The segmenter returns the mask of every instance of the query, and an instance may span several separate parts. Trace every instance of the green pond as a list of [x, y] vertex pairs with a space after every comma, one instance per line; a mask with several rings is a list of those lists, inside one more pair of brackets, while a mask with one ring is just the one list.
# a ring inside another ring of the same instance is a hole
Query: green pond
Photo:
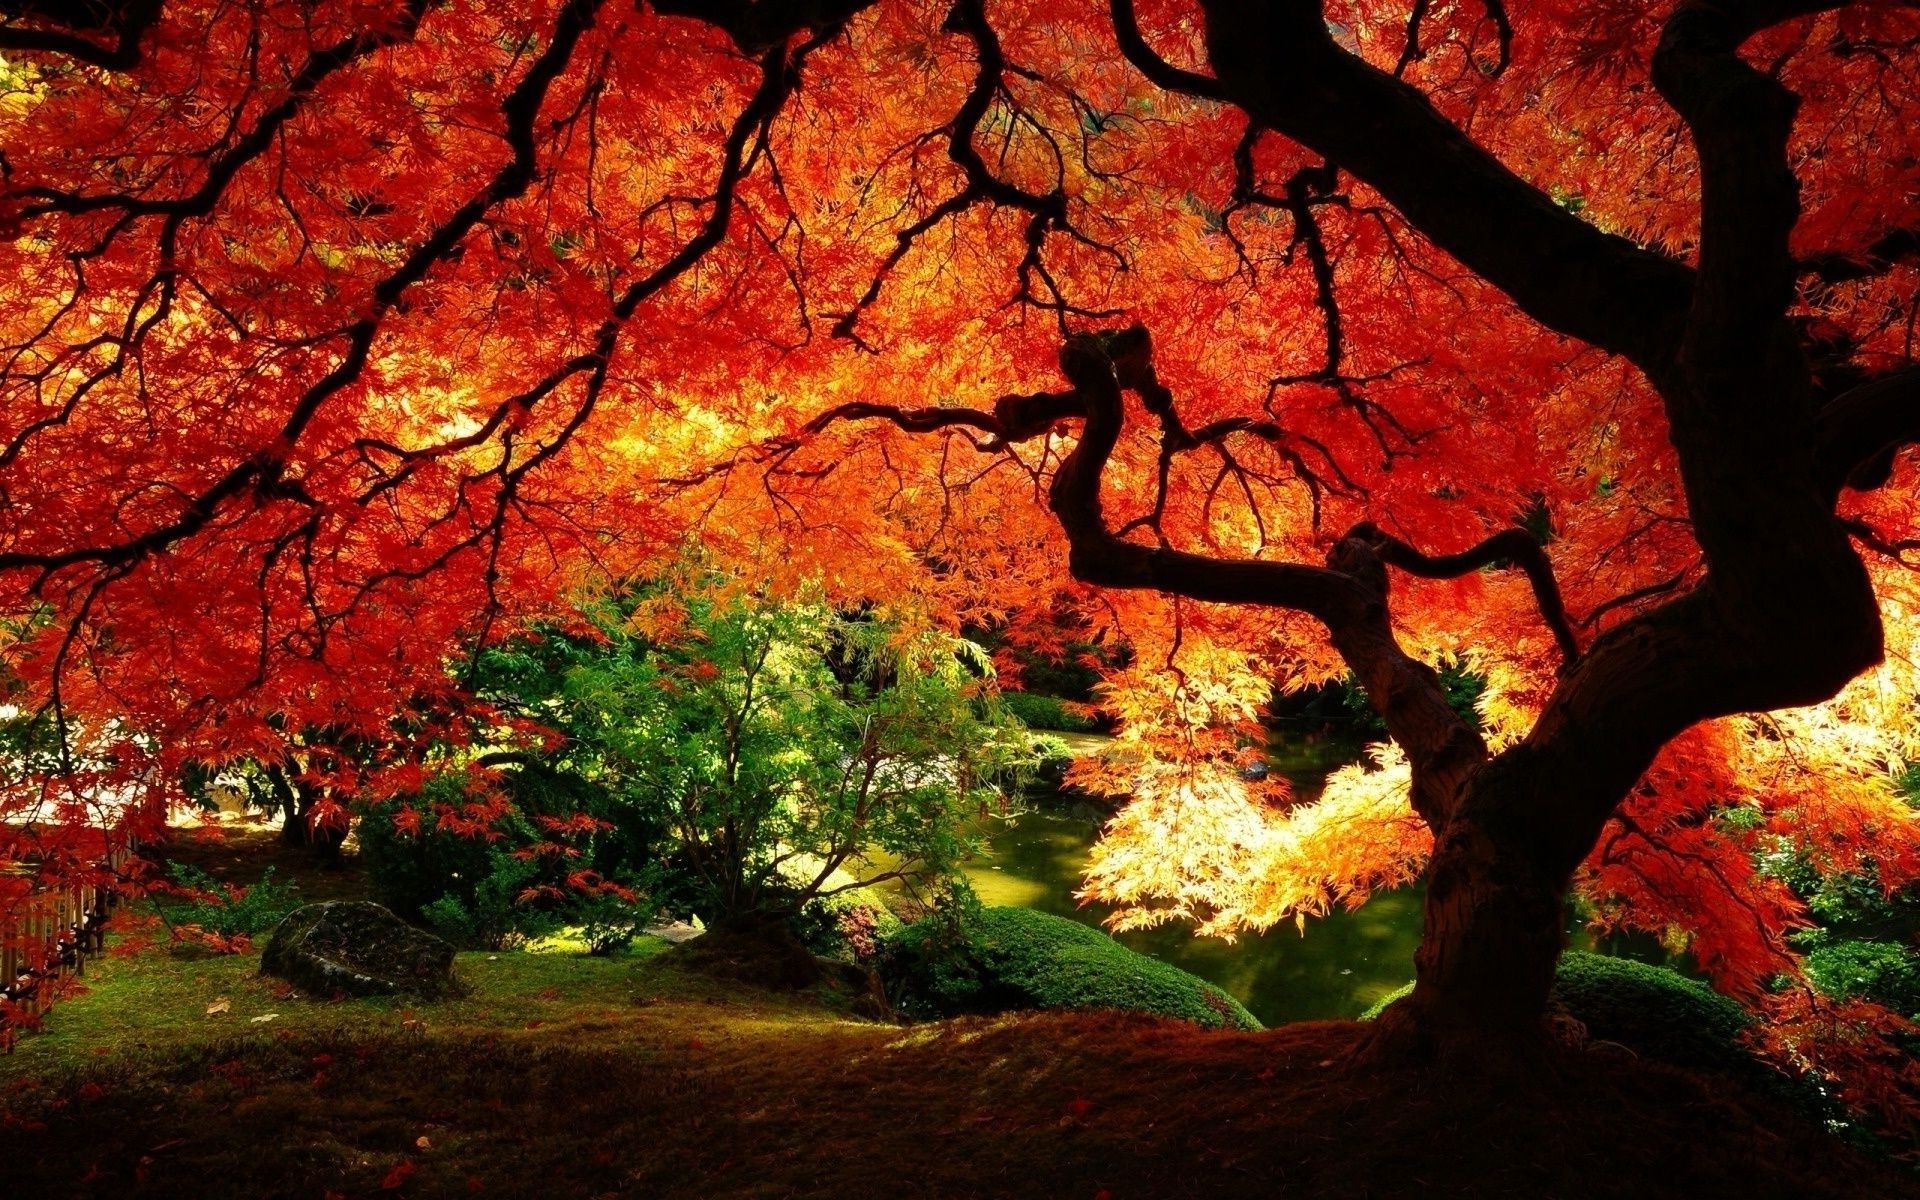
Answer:
[[[1265, 1024], [1357, 1016], [1379, 998], [1411, 980], [1421, 924], [1421, 892], [1415, 887], [1377, 894], [1360, 909], [1309, 921], [1303, 935], [1290, 924], [1233, 942], [1195, 937], [1185, 925], [1118, 934], [1121, 943], [1208, 979], [1237, 998]], [[969, 878], [984, 904], [1026, 906], [1099, 927], [1111, 909], [1075, 900], [1101, 820], [1084, 806], [1045, 805], [987, 830], [988, 851], [968, 868]], [[1303, 799], [1316, 796], [1330, 771], [1360, 757], [1360, 745], [1350, 741], [1288, 737], [1268, 746], [1269, 767], [1287, 776]], [[1101, 738], [1069, 737], [1081, 753], [1096, 752]]]

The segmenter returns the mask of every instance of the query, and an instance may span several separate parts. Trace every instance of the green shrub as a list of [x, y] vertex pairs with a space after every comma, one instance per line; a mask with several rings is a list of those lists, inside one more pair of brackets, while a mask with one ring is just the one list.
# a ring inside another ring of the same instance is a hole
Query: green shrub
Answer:
[[1623, 1044], [1644, 1056], [1675, 1065], [1738, 1075], [1758, 1069], [1773, 1073], [1746, 1051], [1740, 1040], [1755, 1019], [1744, 1007], [1699, 982], [1662, 967], [1608, 956], [1571, 952], [1564, 955], [1556, 973], [1554, 999], [1586, 1026], [1591, 1037]]
[[[979, 702], [993, 665], [980, 648], [937, 628], [912, 626], [870, 610], [758, 599], [690, 559], [674, 570], [586, 606], [571, 630], [543, 627], [484, 653], [477, 662], [480, 694], [496, 707], [560, 736], [490, 754], [539, 787], [521, 786], [512, 799], [548, 843], [567, 830], [568, 866], [585, 866], [607, 881], [643, 876], [662, 909], [741, 929], [792, 920], [814, 895], [843, 885], [820, 878], [820, 863], [864, 869], [869, 857], [925, 885], [954, 873], [980, 838], [972, 826], [982, 812], [1005, 807], [998, 781], [1017, 786], [1029, 759], [1027, 732], [997, 705]], [[816, 864], [812, 871], [788, 871], [801, 858]], [[546, 884], [563, 890], [571, 873]]]
[[1908, 1015], [1920, 1013], [1920, 966], [1913, 952], [1899, 943], [1864, 940], [1822, 940], [1806, 952], [1805, 965], [1807, 976], [1820, 992], [1835, 999], [1866, 998]]
[[420, 916], [443, 937], [463, 949], [496, 950], [515, 947], [555, 931], [563, 924], [559, 914], [526, 900], [526, 893], [539, 881], [541, 866], [506, 850], [480, 843], [486, 853], [485, 872], [465, 895], [451, 890], [420, 909]]
[[810, 898], [790, 922], [801, 943], [816, 955], [838, 961], [864, 964], [872, 961], [886, 942], [905, 927], [877, 891], [869, 887], [853, 887]]
[[1024, 781], [1024, 790], [1036, 796], [1057, 794], [1066, 790], [1066, 776], [1076, 757], [1071, 747], [1059, 737], [1041, 732], [1032, 738], [1031, 745], [1034, 761]]
[[588, 954], [594, 956], [607, 956], [625, 949], [647, 926], [657, 913], [657, 907], [643, 897], [630, 899], [608, 891], [581, 899], [568, 908], [568, 920], [577, 924]]
[[408, 834], [395, 827], [393, 810], [384, 807], [368, 810], [358, 821], [360, 859], [375, 899], [406, 920], [423, 920], [428, 907], [450, 894], [463, 906], [472, 900], [475, 887], [490, 873], [491, 844], [483, 837], [455, 835], [438, 829], [430, 807], [424, 804], [420, 831]]
[[1071, 711], [1065, 702], [1052, 696], [1016, 691], [1004, 691], [1000, 694], [1007, 711], [1030, 729], [1060, 732], [1088, 732], [1097, 728], [1097, 720]]
[[1178, 968], [1129, 950], [1099, 930], [1059, 917], [1018, 907], [979, 908], [956, 916], [933, 916], [907, 927], [887, 941], [882, 969], [890, 997], [903, 1013], [927, 1017], [1033, 1009], [1113, 1009], [1157, 1013], [1208, 1027], [1255, 1030], [1262, 1027], [1240, 1003], [1216, 987]]
[[224, 883], [199, 869], [183, 863], [173, 863], [168, 870], [173, 882], [190, 897], [182, 902], [163, 902], [160, 907], [169, 923], [176, 925], [191, 925], [224, 938], [255, 935], [268, 932], [301, 903], [295, 885], [275, 880], [275, 868], [268, 866], [254, 885], [241, 887]]

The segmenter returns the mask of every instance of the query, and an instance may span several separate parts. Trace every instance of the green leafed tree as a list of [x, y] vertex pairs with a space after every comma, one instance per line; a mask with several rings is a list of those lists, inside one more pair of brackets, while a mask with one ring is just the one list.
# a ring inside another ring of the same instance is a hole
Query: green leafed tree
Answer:
[[790, 918], [811, 902], [889, 879], [921, 885], [950, 880], [971, 846], [971, 828], [1008, 804], [1002, 789], [1032, 764], [1032, 742], [995, 696], [991, 666], [977, 648], [960, 638], [874, 613], [840, 614], [821, 604], [767, 604], [724, 588], [688, 596], [662, 591], [599, 603], [582, 629], [517, 642], [488, 653], [480, 663], [481, 684], [560, 737], [544, 749], [492, 755], [526, 770], [560, 770], [591, 785], [600, 797], [594, 814], [625, 835], [627, 854], [659, 864], [669, 902], [718, 925], [751, 928]]

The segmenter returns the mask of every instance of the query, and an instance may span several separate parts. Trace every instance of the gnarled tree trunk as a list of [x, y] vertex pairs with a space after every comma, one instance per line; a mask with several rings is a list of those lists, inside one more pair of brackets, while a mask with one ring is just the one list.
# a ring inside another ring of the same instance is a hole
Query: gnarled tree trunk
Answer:
[[[1788, 243], [1799, 201], [1786, 149], [1798, 98], [1739, 54], [1752, 34], [1789, 18], [1838, 6], [1821, 0], [1723, 0], [1681, 4], [1667, 22], [1654, 59], [1654, 83], [1692, 133], [1702, 186], [1699, 254], [1693, 265], [1595, 228], [1518, 176], [1437, 112], [1420, 92], [1339, 44], [1316, 0], [1201, 0], [1211, 76], [1162, 61], [1143, 37], [1129, 0], [1111, 0], [1120, 49], [1156, 85], [1243, 109], [1251, 121], [1325, 157], [1319, 174], [1360, 178], [1420, 232], [1550, 330], [1630, 360], [1661, 394], [1706, 575], [1693, 588], [1618, 623], [1584, 647], [1565, 613], [1545, 549], [1522, 530], [1507, 530], [1455, 555], [1432, 556], [1366, 522], [1351, 529], [1321, 565], [1210, 557], [1117, 534], [1104, 517], [1100, 481], [1126, 419], [1123, 393], [1132, 392], [1159, 425], [1164, 458], [1238, 430], [1278, 439], [1278, 427], [1253, 417], [1189, 429], [1156, 374], [1147, 330], [1070, 336], [1061, 353], [1068, 391], [1003, 397], [989, 410], [844, 404], [808, 424], [879, 417], [916, 432], [960, 427], [988, 434], [983, 451], [1047, 435], [1064, 419], [1083, 419], [1079, 441], [1056, 470], [1048, 501], [1069, 541], [1073, 575], [1098, 587], [1151, 589], [1196, 600], [1292, 609], [1318, 618], [1412, 765], [1412, 806], [1436, 835], [1417, 985], [1385, 1026], [1445, 1042], [1540, 1030], [1562, 939], [1568, 884], [1625, 797], [1665, 744], [1700, 720], [1824, 701], [1882, 655], [1878, 603], [1836, 507], [1844, 486], [1879, 487], [1895, 448], [1920, 438], [1920, 369], [1889, 375], [1835, 395], [1821, 392], [1791, 314], [1798, 270]], [[1523, 569], [1564, 659], [1558, 684], [1531, 732], [1496, 756], [1450, 707], [1436, 675], [1398, 646], [1390, 621], [1389, 570], [1446, 579], [1499, 565]]]

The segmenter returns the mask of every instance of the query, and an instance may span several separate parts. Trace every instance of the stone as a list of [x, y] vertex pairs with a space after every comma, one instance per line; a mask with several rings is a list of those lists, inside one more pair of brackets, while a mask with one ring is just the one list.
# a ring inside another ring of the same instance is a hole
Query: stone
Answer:
[[274, 929], [263, 955], [261, 973], [281, 978], [308, 992], [322, 997], [411, 994], [433, 999], [461, 991], [452, 971], [455, 948], [443, 939], [409, 925], [382, 906], [366, 901], [336, 901], [306, 905], [292, 912]]

